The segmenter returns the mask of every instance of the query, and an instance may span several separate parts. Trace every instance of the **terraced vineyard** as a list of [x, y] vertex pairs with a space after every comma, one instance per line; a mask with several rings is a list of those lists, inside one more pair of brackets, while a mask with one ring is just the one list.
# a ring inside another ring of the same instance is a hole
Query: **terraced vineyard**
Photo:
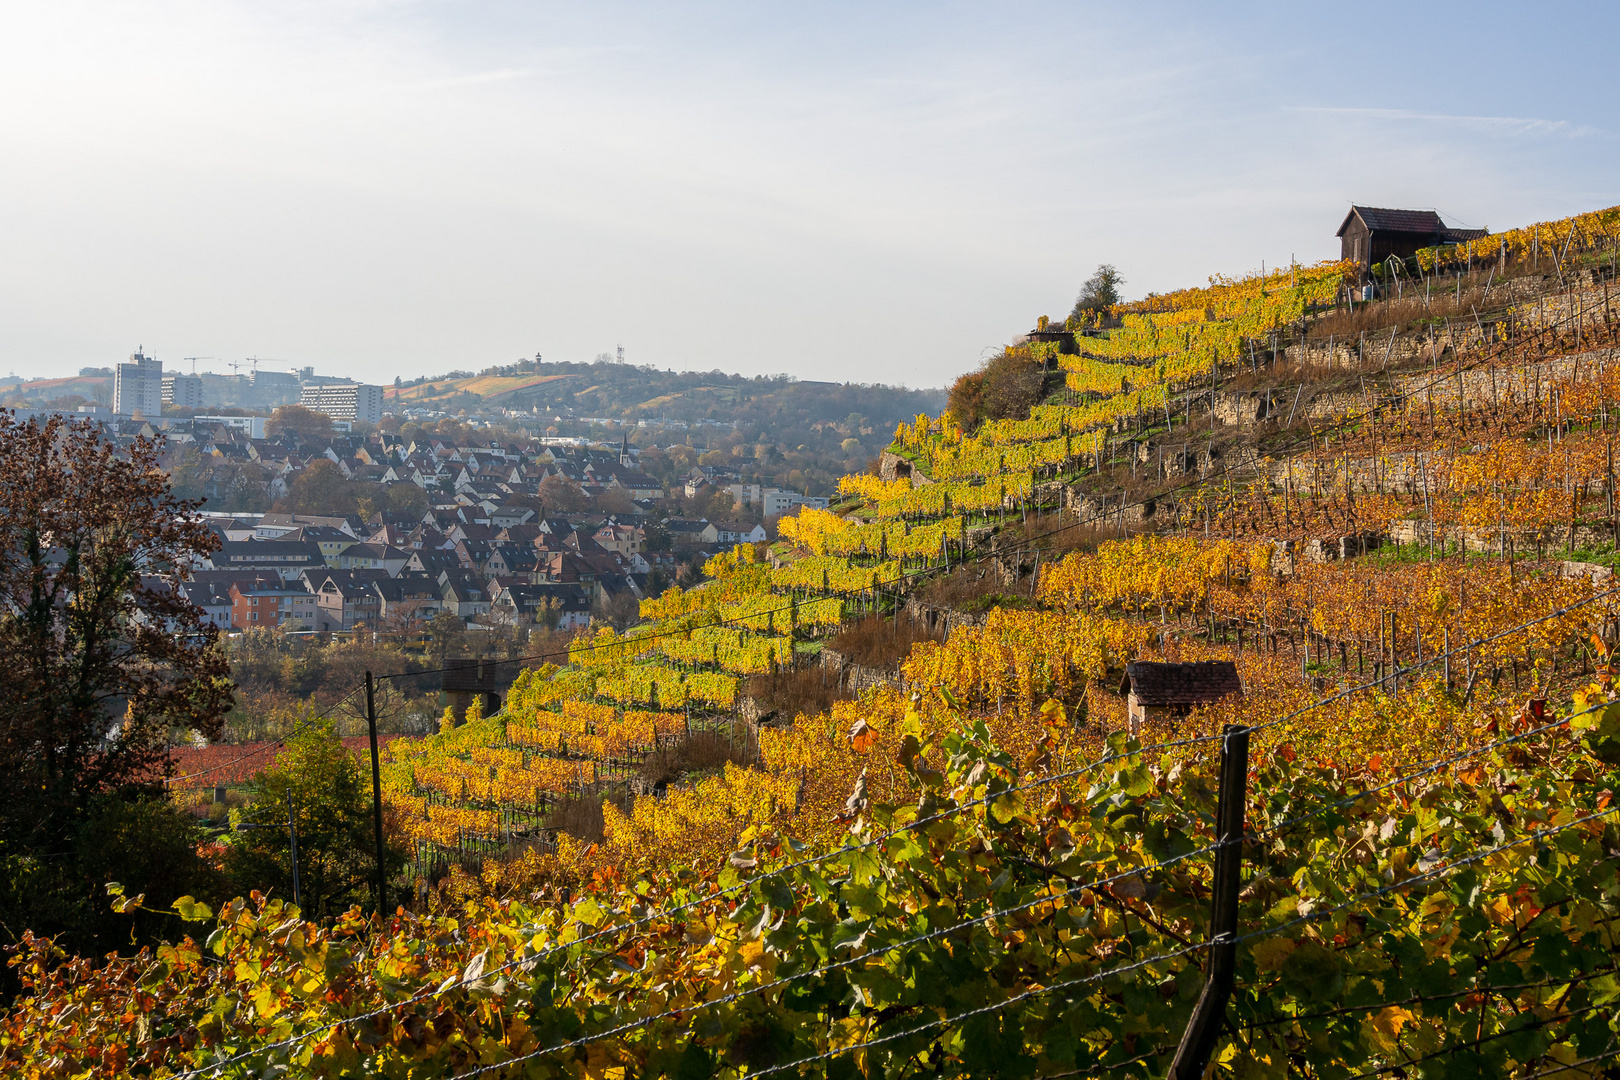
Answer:
[[[500, 713], [388, 746], [384, 793], [415, 852], [412, 906], [374, 923], [358, 911], [331, 927], [301, 924], [279, 900], [234, 901], [218, 915], [185, 908], [209, 944], [65, 972], [36, 941], [19, 955], [33, 995], [6, 1016], [0, 1061], [101, 1061], [169, 1076], [190, 1069], [437, 1075], [1166, 1075], [1217, 955], [1232, 959], [1231, 999], [1216, 1015], [1214, 1076], [1605, 1075], [1620, 1048], [1615, 976], [1620, 718], [1612, 417], [1614, 210], [1513, 234], [1493, 249], [1424, 252], [1387, 284], [1423, 300], [1354, 301], [1342, 264], [1297, 267], [1152, 298], [1017, 346], [1065, 382], [1027, 417], [964, 431], [948, 416], [902, 425], [877, 474], [845, 477], [838, 506], [783, 521], [778, 544], [716, 557], [701, 585], [645, 601], [640, 626], [577, 640], [566, 661], [519, 674]], [[1242, 692], [1132, 715], [1129, 663], [1230, 662]], [[1234, 854], [1242, 868], [1225, 937], [1212, 928], [1213, 861]], [[139, 986], [141, 1024], [109, 1005]]]

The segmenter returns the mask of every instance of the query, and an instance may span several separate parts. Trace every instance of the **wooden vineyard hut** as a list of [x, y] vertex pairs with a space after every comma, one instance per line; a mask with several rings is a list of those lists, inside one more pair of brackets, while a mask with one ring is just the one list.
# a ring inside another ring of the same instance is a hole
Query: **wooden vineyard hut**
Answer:
[[1336, 235], [1341, 241], [1341, 256], [1343, 260], [1359, 263], [1364, 273], [1375, 263], [1380, 263], [1392, 256], [1408, 258], [1421, 248], [1482, 238], [1488, 233], [1485, 229], [1449, 229], [1435, 210], [1409, 210], [1352, 205]]

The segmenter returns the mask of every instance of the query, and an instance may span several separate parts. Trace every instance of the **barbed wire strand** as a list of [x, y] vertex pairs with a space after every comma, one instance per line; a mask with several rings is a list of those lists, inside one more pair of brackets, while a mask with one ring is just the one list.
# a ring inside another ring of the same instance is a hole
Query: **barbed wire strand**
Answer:
[[[758, 1077], [817, 1064], [856, 1051], [867, 1049], [997, 1011], [1041, 995], [1073, 988], [1156, 963], [1175, 959], [1216, 943], [1212, 941], [1150, 958], [1119, 968], [1028, 990], [1004, 1000], [876, 1039], [826, 1051], [813, 1056], [770, 1067], [753, 1074]], [[1539, 830], [1523, 837], [1484, 849], [1468, 857], [1450, 861], [1446, 865], [1360, 895], [1348, 901], [1294, 918], [1274, 927], [1236, 937], [1231, 941], [1234, 945], [1275, 934], [1302, 923], [1315, 921], [1327, 915], [1417, 884], [1435, 879], [1509, 849], [1556, 834], [1585, 823], [1620, 813], [1620, 805], [1610, 809], [1575, 819], [1561, 826]], [[455, 1080], [478, 1075], [487, 1069], [456, 1075]]]
[[[478, 1076], [491, 1069], [522, 1062], [547, 1054], [569, 1050], [647, 1026], [660, 1020], [716, 1007], [868, 960], [870, 955], [862, 955], [826, 965], [708, 1001], [682, 1007], [639, 1019], [617, 1027], [563, 1043], [494, 1065], [457, 1076], [457, 1080]], [[1244, 844], [1259, 839], [1277, 827], [1246, 834], [1232, 841], [1220, 841], [1150, 866], [1139, 867], [1096, 881], [1085, 883], [1011, 907], [991, 911], [954, 925], [911, 938], [885, 943], [882, 948], [885, 953], [943, 937], [972, 925], [1057, 901], [1084, 891], [1092, 891], [1128, 878], [1143, 877], [1189, 858], [1213, 852], [1232, 843]], [[1315, 815], [1325, 814], [1338, 807], [1341, 803], [1330, 803], [1314, 811]], [[1434, 770], [1426, 769], [1403, 778], [1407, 783]], [[1484, 753], [1496, 747], [1495, 743], [1473, 750], [1472, 754]], [[1094, 865], [1102, 860], [1092, 860], [1082, 865]], [[1585, 712], [1608, 706], [1606, 702]], [[1532, 733], [1526, 733], [1516, 738], [1526, 738]], [[1567, 724], [1573, 716], [1561, 721]]]
[[[608, 935], [628, 932], [681, 914], [757, 883], [866, 849], [897, 835], [990, 803], [994, 798], [1072, 779], [1107, 764], [1147, 752], [1218, 741], [1222, 735], [1208, 735], [1168, 741], [1112, 753], [1073, 770], [1042, 777], [966, 803], [960, 803], [946, 811], [907, 823], [869, 840], [797, 861], [732, 887], [722, 887], [705, 896], [618, 925], [593, 932], [568, 943], [551, 946], [534, 957], [521, 958], [481, 974], [478, 979], [488, 978], [522, 965], [535, 963], [552, 954]], [[407, 999], [354, 1016], [333, 1021], [312, 1030], [238, 1055], [205, 1068], [217, 1068], [314, 1037], [345, 1024], [364, 1021], [476, 980], [464, 980], [421, 991]], [[1310, 704], [1254, 730], [1262, 730], [1288, 721], [1358, 691], [1376, 687], [1379, 679]], [[1474, 643], [1473, 647], [1496, 640], [1512, 632], [1532, 626], [1607, 595], [1603, 593]], [[181, 1074], [182, 1080], [206, 1070], [199, 1069]], [[1438, 656], [1421, 662], [1425, 665], [1443, 659]]]

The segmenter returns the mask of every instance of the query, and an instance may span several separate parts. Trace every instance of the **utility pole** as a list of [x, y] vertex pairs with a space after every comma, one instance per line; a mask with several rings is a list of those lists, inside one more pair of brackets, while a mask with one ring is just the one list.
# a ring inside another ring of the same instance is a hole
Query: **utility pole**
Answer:
[[1235, 982], [1236, 932], [1241, 875], [1250, 728], [1242, 725], [1226, 725], [1223, 730], [1216, 818], [1217, 834], [1211, 907], [1210, 958], [1206, 981], [1169, 1071], [1170, 1080], [1198, 1080], [1202, 1078], [1225, 1019], [1226, 1007]]
[[373, 674], [368, 670], [366, 674], [366, 703], [373, 787], [373, 809], [376, 864], [377, 910], [380, 919], [386, 912], [386, 867], [382, 820], [382, 803], [380, 789], [380, 772]]

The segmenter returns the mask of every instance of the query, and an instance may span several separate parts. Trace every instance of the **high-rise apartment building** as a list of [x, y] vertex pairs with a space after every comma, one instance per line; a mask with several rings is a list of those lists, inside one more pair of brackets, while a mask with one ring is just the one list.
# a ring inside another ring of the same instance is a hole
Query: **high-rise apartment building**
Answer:
[[161, 379], [161, 398], [162, 404], [182, 409], [195, 410], [202, 407], [202, 377], [195, 375], [177, 374], [164, 374]]
[[381, 421], [383, 392], [380, 386], [360, 384], [328, 385], [304, 385], [300, 397], [300, 404], [315, 411], [321, 412], [337, 420], [358, 421], [373, 425]]
[[145, 356], [139, 347], [127, 363], [117, 365], [114, 372], [113, 410], [115, 414], [130, 416], [138, 411], [145, 417], [158, 418], [161, 414], [163, 395], [163, 375], [161, 362], [155, 358]]

